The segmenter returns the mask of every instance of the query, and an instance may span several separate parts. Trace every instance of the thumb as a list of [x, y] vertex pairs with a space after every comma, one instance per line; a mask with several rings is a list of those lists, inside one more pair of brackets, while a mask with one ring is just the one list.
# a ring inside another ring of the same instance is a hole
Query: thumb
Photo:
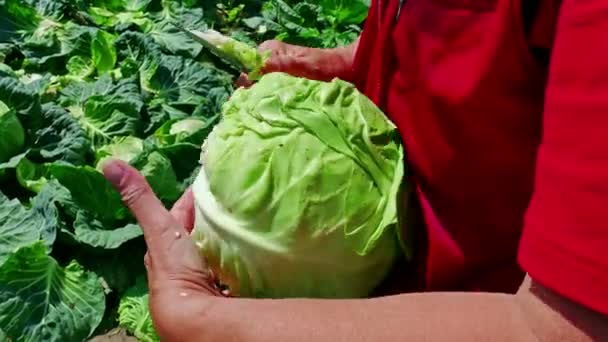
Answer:
[[277, 40], [270, 40], [266, 41], [259, 45], [258, 50], [261, 53], [265, 53], [270, 52], [270, 56], [262, 69], [262, 73], [266, 74], [273, 72], [285, 72], [285, 65], [288, 65], [290, 62], [290, 57], [287, 52], [291, 46]]
[[145, 240], [149, 250], [153, 257], [156, 251], [165, 251], [176, 238], [167, 238], [168, 234], [186, 235], [187, 233], [184, 227], [179, 224], [156, 196], [145, 178], [135, 169], [123, 161], [109, 161], [104, 165], [103, 170], [105, 176], [108, 180], [120, 194], [123, 201], [139, 223], [143, 231]]

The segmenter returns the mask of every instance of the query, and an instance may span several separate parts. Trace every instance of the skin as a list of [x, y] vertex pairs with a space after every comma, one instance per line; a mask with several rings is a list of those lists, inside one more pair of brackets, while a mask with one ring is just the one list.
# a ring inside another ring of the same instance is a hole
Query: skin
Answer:
[[[359, 40], [357, 40], [348, 46], [331, 49], [326, 49], [310, 48], [293, 45], [274, 40], [263, 42], [259, 47], [259, 51], [271, 51], [271, 56], [262, 72], [264, 73], [275, 72], [284, 72], [295, 76], [322, 81], [329, 81], [336, 77], [348, 81], [352, 81], [352, 68], [355, 52], [358, 46]], [[237, 85], [247, 87], [252, 84], [244, 73], [237, 81]]]
[[[121, 194], [123, 200], [138, 221], [143, 230], [148, 252], [145, 258], [149, 281], [151, 314], [158, 333], [163, 341], [326, 341], [367, 341], [398, 340], [429, 341], [608, 341], [608, 317], [579, 305], [556, 293], [527, 276], [516, 294], [470, 293], [435, 293], [405, 294], [358, 300], [331, 300], [295, 299], [275, 300], [228, 298], [213, 286], [213, 276], [207, 269], [188, 234], [193, 225], [193, 196], [188, 190], [170, 211], [165, 208], [139, 172], [121, 161], [110, 161], [104, 168], [105, 176]], [[271, 49], [274, 53], [265, 71], [283, 71], [310, 78], [325, 80], [338, 76], [348, 80], [356, 43], [349, 47], [332, 50], [307, 49], [276, 42], [267, 42], [260, 49]], [[319, 65], [328, 66], [327, 70], [319, 69]]]

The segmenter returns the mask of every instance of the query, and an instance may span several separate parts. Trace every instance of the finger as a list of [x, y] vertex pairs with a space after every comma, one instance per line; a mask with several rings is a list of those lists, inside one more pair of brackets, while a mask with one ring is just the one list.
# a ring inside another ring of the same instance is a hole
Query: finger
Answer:
[[266, 41], [259, 45], [258, 50], [260, 53], [271, 52], [270, 58], [266, 62], [261, 71], [264, 74], [275, 72], [284, 72], [283, 64], [283, 60], [285, 55], [285, 51], [288, 45], [282, 42], [275, 40]]
[[271, 40], [267, 40], [263, 42], [258, 46], [257, 50], [260, 52], [270, 51], [274, 51], [279, 50], [283, 45], [284, 47], [285, 43], [275, 39]]
[[151, 264], [149, 252], [146, 252], [145, 256], [144, 257], [144, 267], [145, 265], [146, 269], [149, 269], [150, 268], [150, 264]]
[[103, 168], [104, 175], [120, 194], [123, 201], [136, 218], [139, 223], [146, 227], [157, 226], [159, 217], [169, 216], [169, 213], [160, 200], [156, 197], [145, 178], [136, 170], [123, 161], [109, 161]]
[[237, 87], [241, 88], [248, 88], [252, 86], [253, 84], [246, 74], [245, 73], [241, 73], [239, 77], [236, 81], [235, 83]]
[[179, 224], [185, 228], [188, 233], [192, 231], [194, 224], [194, 196], [190, 187], [182, 196], [174, 205], [170, 212], [171, 214]]
[[263, 66], [260, 71], [263, 74], [267, 74], [275, 72], [284, 72], [286, 71], [283, 65], [284, 64], [285, 64], [283, 60], [284, 58], [283, 56], [275, 51], [273, 51], [273, 53]]
[[123, 201], [139, 223], [143, 231], [145, 239], [149, 249], [153, 255], [157, 251], [166, 250], [175, 239], [168, 238], [169, 233], [186, 234], [185, 229], [174, 219], [154, 193], [145, 178], [135, 169], [122, 161], [109, 161], [103, 168], [104, 175], [120, 194]]

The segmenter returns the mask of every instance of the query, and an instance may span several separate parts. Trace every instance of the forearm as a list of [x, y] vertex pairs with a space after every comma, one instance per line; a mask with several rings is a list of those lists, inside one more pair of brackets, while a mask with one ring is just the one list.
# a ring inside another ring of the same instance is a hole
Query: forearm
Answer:
[[[532, 337], [506, 296], [496, 295], [481, 295], [473, 298], [468, 295], [444, 294], [423, 295], [423, 294], [367, 300], [339, 302], [307, 300], [263, 301], [258, 302], [238, 301], [218, 309], [218, 317], [232, 317], [235, 321], [226, 320], [224, 329], [206, 332], [215, 334], [208, 340], [235, 341], [381, 341], [461, 341], [488, 341], [488, 336], [484, 331], [500, 332], [501, 336], [495, 336], [492, 341], [529, 341]], [[487, 314], [491, 310], [501, 320], [493, 319]]]
[[[591, 341], [584, 329], [571, 324], [566, 315], [558, 314], [556, 309], [531, 293], [527, 285], [516, 295], [469, 293], [444, 293], [412, 294], [364, 300], [331, 301], [327, 300], [251, 300], [241, 299], [221, 300], [214, 305], [213, 313], [198, 323], [200, 337], [205, 336], [204, 340], [235, 341], [376, 341], [384, 340], [441, 341], [552, 341], [556, 340], [579, 341]], [[590, 336], [601, 334], [597, 331]], [[204, 339], [196, 338], [192, 340], [200, 341]]]
[[324, 59], [315, 65], [319, 68], [323, 68], [326, 72], [324, 76], [325, 80], [329, 80], [335, 77], [351, 82], [354, 79], [353, 74], [353, 65], [359, 42], [359, 38], [354, 42], [347, 46], [325, 50]]

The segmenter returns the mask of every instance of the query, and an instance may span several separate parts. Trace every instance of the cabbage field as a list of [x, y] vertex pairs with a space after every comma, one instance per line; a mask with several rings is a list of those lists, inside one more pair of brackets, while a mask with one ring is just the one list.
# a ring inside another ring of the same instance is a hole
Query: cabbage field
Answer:
[[109, 332], [134, 336], [141, 341], [157, 340], [149, 317], [143, 259], [145, 247], [141, 230], [99, 170], [100, 163], [109, 156], [125, 159], [144, 174], [158, 196], [170, 207], [192, 182], [198, 171], [201, 144], [218, 120], [221, 107], [232, 94], [238, 73], [171, 24], [176, 22], [188, 29], [212, 28], [253, 46], [272, 38], [308, 46], [332, 47], [349, 43], [357, 37], [367, 14], [369, 0], [182, 0], [0, 0], [0, 341], [86, 341]]

